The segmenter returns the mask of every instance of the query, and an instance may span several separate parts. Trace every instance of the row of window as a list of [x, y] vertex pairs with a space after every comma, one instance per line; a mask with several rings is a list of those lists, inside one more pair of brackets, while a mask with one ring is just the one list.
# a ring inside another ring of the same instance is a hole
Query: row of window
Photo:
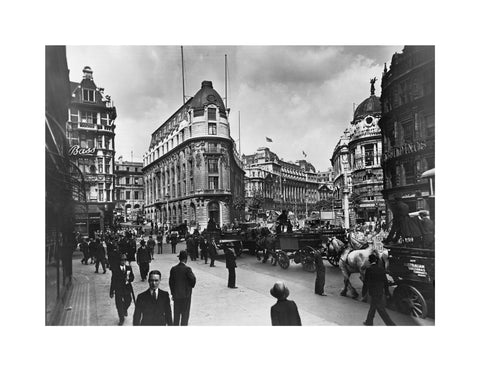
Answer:
[[69, 121], [73, 123], [80, 123], [95, 124], [99, 123], [100, 125], [104, 125], [106, 126], [110, 124], [109, 114], [105, 112], [100, 113], [91, 111], [83, 110], [82, 111], [72, 108], [68, 110], [70, 115]]
[[107, 157], [101, 157], [97, 158], [93, 157], [79, 157], [77, 160], [77, 165], [81, 172], [85, 174], [94, 174], [101, 173], [112, 174], [111, 158]]
[[116, 180], [116, 184], [119, 185], [142, 185], [143, 183], [143, 178], [138, 176], [133, 176], [131, 177], [127, 176], [125, 177], [121, 176], [117, 176]]
[[[117, 200], [130, 200], [132, 195], [134, 200], [139, 200], [143, 199], [143, 195], [141, 191], [132, 191], [134, 192], [129, 191], [117, 190], [116, 195], [117, 193]], [[125, 199], [124, 197], [125, 195]]]
[[99, 136], [95, 138], [89, 136], [85, 133], [79, 133], [77, 137], [70, 137], [70, 145], [78, 145], [82, 148], [92, 148], [112, 150], [112, 139], [105, 136]]
[[[185, 133], [182, 129], [178, 134], [165, 143], [163, 145], [147, 156], [146, 163], [150, 163], [167, 153], [172, 149], [185, 141]], [[217, 123], [208, 123], [208, 135], [217, 135], [218, 130], [217, 129]], [[209, 152], [217, 152], [217, 143], [209, 143], [208, 148]], [[190, 126], [188, 127], [189, 133], [189, 138], [193, 137], [192, 136], [192, 127]]]
[[141, 172], [142, 170], [142, 168], [140, 167], [133, 167], [131, 168], [128, 166], [116, 165], [116, 171], [123, 171], [130, 172], [130, 168], [133, 173], [134, 172]]

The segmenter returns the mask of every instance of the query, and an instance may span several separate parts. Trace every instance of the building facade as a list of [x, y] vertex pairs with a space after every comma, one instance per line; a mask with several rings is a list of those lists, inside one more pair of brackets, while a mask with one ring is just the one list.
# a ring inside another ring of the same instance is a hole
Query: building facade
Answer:
[[150, 146], [143, 160], [143, 169], [145, 188], [145, 207], [147, 220], [155, 221], [162, 225], [176, 226], [185, 222], [189, 227], [206, 228], [209, 218], [214, 219], [219, 226], [233, 222], [235, 218], [240, 220], [243, 216], [244, 195], [243, 191], [244, 173], [240, 159], [230, 132], [228, 113], [220, 96], [214, 89], [211, 81], [204, 81], [199, 91], [182, 106], [152, 134]]
[[144, 210], [144, 183], [142, 170], [143, 166], [142, 162], [123, 161], [120, 157], [119, 160], [115, 161], [115, 207], [116, 217], [126, 222], [131, 221], [135, 222], [143, 218]]
[[66, 127], [66, 133], [70, 144], [69, 151], [70, 158], [82, 173], [87, 187], [86, 198], [87, 211], [83, 210], [83, 205], [78, 205], [76, 215], [76, 229], [82, 233], [92, 236], [95, 230], [103, 230], [104, 226], [113, 224], [113, 217], [115, 202], [114, 162], [115, 150], [115, 128], [116, 110], [109, 96], [104, 94], [104, 89], [97, 87], [93, 79], [93, 70], [87, 66], [83, 70], [84, 75], [81, 83], [70, 82], [71, 97], [68, 120]]
[[351, 123], [350, 138], [348, 143], [349, 161], [350, 171], [352, 182], [352, 191], [350, 199], [355, 216], [355, 223], [378, 220], [385, 215], [385, 204], [382, 193], [383, 187], [383, 171], [381, 166], [382, 144], [382, 137], [378, 122], [381, 116], [381, 105], [380, 100], [375, 94], [375, 89], [374, 84], [377, 79], [371, 79], [371, 95], [366, 99], [356, 108], [353, 121]]
[[387, 204], [396, 197], [402, 198], [404, 202], [408, 204], [411, 212], [421, 209], [429, 209], [432, 215], [434, 207], [429, 181], [421, 176], [425, 171], [435, 169], [435, 83], [434, 46], [405, 46], [402, 52], [393, 55], [389, 71], [385, 68], [382, 80], [382, 93], [381, 97], [382, 115], [379, 125], [382, 134], [383, 148], [382, 166], [384, 173], [384, 187], [383, 194]]
[[242, 156], [245, 172], [245, 196], [247, 204], [251, 204], [253, 199], [257, 198], [261, 200], [262, 209], [279, 211], [284, 210], [292, 211], [297, 217], [302, 218], [312, 210], [316, 203], [320, 200], [319, 193], [319, 176], [312, 164], [304, 160], [297, 161], [296, 163], [283, 161], [276, 154], [266, 147], [260, 147], [255, 154]]
[[355, 222], [354, 218], [351, 219], [352, 214], [350, 209], [349, 196], [352, 191], [352, 183], [349, 159], [349, 150], [348, 146], [350, 138], [350, 133], [349, 129], [346, 129], [335, 146], [332, 156], [330, 160], [333, 168], [333, 191], [335, 218], [337, 224], [342, 225], [347, 228], [353, 223]]
[[81, 190], [71, 177], [72, 169], [68, 153], [69, 146], [65, 133], [65, 124], [68, 118], [68, 106], [70, 101], [69, 74], [66, 57], [66, 46], [46, 46], [45, 51], [45, 325], [54, 325], [64, 308], [64, 300], [72, 284], [72, 252], [77, 243], [74, 239], [74, 212], [73, 193]]

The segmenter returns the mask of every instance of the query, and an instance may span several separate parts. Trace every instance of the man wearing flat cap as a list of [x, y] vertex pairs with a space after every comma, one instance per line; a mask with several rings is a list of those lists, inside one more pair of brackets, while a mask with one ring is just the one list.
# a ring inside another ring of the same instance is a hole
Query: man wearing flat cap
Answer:
[[180, 323], [183, 326], [187, 326], [189, 317], [191, 300], [192, 289], [196, 283], [196, 278], [192, 271], [192, 269], [186, 265], [187, 259], [187, 253], [185, 250], [181, 250], [178, 256], [180, 262], [175, 266], [171, 268], [170, 272], [169, 283], [170, 289], [174, 303], [174, 314], [173, 325], [177, 327]]
[[277, 303], [271, 307], [271, 316], [272, 326], [301, 326], [301, 321], [297, 306], [295, 302], [287, 299], [289, 291], [284, 282], [278, 280], [270, 291], [271, 295], [278, 299]]
[[133, 318], [133, 325], [154, 326], [159, 326], [172, 325], [172, 316], [170, 304], [170, 300], [168, 292], [159, 289], [159, 285], [161, 277], [160, 271], [156, 270], [151, 270], [148, 276], [149, 289], [138, 295]]
[[112, 268], [112, 274], [110, 290], [110, 297], [113, 298], [115, 294], [115, 303], [119, 317], [119, 321], [118, 325], [123, 325], [124, 321], [124, 317], [128, 315], [128, 309], [132, 300], [133, 290], [131, 283], [134, 279], [134, 275], [131, 266], [126, 265], [127, 256], [124, 253], [120, 258], [120, 264]]

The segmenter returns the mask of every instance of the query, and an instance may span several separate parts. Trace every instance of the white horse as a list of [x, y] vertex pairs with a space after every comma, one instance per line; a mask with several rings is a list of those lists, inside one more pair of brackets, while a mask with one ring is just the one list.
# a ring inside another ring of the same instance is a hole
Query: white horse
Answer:
[[[364, 280], [365, 271], [369, 265], [368, 258], [370, 254], [376, 254], [379, 258], [378, 264], [382, 265], [386, 270], [388, 267], [388, 253], [385, 251], [378, 251], [371, 242], [363, 243], [354, 238], [351, 232], [348, 237], [348, 242], [347, 246], [334, 237], [329, 240], [331, 247], [340, 255], [339, 266], [344, 278], [344, 289], [339, 293], [343, 296], [347, 296], [348, 289], [350, 289], [353, 298], [357, 298], [359, 295], [355, 288], [351, 285], [349, 277], [353, 273], [359, 273], [362, 281]], [[366, 292], [362, 288], [362, 300], [366, 302]]]

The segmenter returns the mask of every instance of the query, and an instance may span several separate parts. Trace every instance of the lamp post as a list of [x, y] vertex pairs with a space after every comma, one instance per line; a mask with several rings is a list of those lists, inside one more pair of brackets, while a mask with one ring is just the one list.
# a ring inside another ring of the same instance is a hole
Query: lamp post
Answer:
[[168, 192], [165, 196], [166, 202], [166, 218], [167, 230], [170, 230], [170, 226], [169, 228], [170, 223], [170, 219], [168, 203], [170, 197]]

